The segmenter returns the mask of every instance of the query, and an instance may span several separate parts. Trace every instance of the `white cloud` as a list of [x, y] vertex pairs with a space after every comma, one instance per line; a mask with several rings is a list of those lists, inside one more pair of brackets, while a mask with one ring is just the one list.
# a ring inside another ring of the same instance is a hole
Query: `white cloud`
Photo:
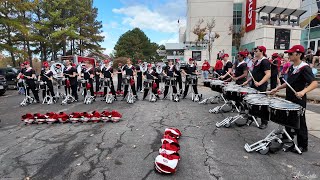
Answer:
[[104, 54], [109, 55], [111, 52], [112, 54], [113, 48], [107, 48], [104, 50]]
[[142, 29], [153, 30], [167, 33], [178, 32], [178, 25], [177, 20], [179, 19], [178, 17], [174, 18], [168, 16], [168, 14], [161, 14], [161, 13], [157, 11], [153, 11], [147, 7], [145, 6], [138, 5], [134, 6], [131, 6], [118, 9], [114, 9], [112, 10], [114, 13], [121, 14], [125, 16], [122, 22], [124, 25], [128, 24], [132, 27], [138, 27]]
[[165, 45], [167, 43], [178, 43], [179, 41], [179, 34], [177, 33], [175, 33], [174, 36], [170, 37], [172, 38], [162, 40], [157, 43], [160, 45]]

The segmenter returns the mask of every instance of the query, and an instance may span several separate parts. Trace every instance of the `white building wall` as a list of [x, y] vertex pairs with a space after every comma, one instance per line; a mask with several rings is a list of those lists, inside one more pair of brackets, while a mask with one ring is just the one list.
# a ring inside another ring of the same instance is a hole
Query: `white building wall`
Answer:
[[[225, 1], [217, 0], [188, 0], [187, 18], [186, 41], [195, 41], [197, 37], [196, 35], [192, 33], [193, 29], [199, 20], [200, 19], [204, 20], [203, 27], [209, 21], [215, 17], [216, 25], [213, 31], [219, 33], [220, 37], [214, 42], [211, 57], [212, 60], [215, 60], [217, 54], [220, 50], [224, 49], [226, 53], [231, 54], [232, 46], [232, 37], [229, 33], [229, 27], [233, 22], [233, 0], [223, 0]], [[202, 53], [203, 60], [209, 57], [207, 53]]]

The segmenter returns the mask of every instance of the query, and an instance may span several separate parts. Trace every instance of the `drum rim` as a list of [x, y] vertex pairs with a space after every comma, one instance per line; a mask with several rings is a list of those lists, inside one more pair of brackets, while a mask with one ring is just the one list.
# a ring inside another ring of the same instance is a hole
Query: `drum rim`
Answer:
[[[279, 102], [277, 103], [273, 103], [268, 106], [272, 109], [281, 110], [297, 111], [302, 110], [302, 108], [299, 104], [291, 103]], [[275, 105], [287, 105], [290, 104], [292, 106], [296, 106], [294, 107], [289, 109], [286, 107], [280, 107]]]

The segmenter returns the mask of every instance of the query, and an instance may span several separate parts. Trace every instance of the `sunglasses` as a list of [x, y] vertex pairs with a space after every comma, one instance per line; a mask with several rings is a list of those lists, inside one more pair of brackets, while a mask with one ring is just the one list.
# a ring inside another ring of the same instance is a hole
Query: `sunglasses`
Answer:
[[288, 53], [289, 56], [292, 56], [294, 54], [292, 53]]

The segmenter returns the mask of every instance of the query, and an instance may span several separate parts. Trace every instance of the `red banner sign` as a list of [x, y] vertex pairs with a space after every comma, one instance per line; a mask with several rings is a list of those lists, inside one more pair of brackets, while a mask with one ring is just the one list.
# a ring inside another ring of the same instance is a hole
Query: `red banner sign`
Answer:
[[248, 32], [254, 30], [256, 26], [256, 0], [247, 0], [246, 3], [246, 32]]

